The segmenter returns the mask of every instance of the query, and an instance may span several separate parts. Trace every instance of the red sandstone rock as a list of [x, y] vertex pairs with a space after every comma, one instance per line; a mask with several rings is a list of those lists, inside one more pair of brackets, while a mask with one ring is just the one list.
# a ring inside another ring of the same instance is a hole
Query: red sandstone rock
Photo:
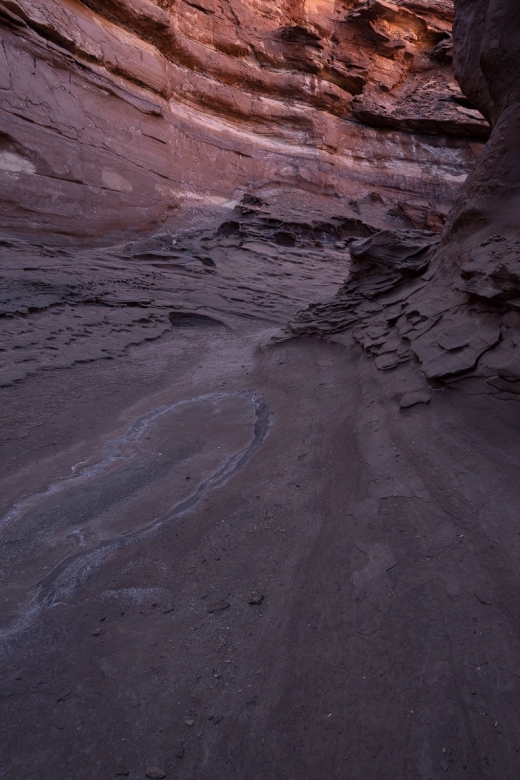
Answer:
[[[417, 360], [428, 379], [450, 382], [471, 377], [485, 378], [488, 390], [502, 397], [515, 397], [520, 390], [520, 287], [518, 225], [520, 167], [518, 149], [520, 45], [520, 12], [512, 0], [483, 0], [477, 3], [461, 0], [456, 3], [455, 48], [456, 73], [468, 97], [494, 125], [491, 137], [461, 192], [438, 249], [434, 240], [411, 254], [407, 235], [395, 232], [392, 239], [384, 232], [350, 246], [354, 264], [351, 276], [332, 302], [316, 304], [297, 316], [284, 335], [315, 333], [324, 336], [340, 333], [355, 324], [354, 337], [370, 353], [376, 355], [376, 365], [387, 370], [409, 359]], [[378, 334], [376, 341], [370, 336], [375, 330]]]
[[[123, 233], [142, 232], [174, 219], [182, 205], [221, 207], [249, 192], [285, 189], [296, 203], [304, 193], [349, 199], [341, 208], [382, 227], [441, 227], [454, 196], [472, 166], [489, 129], [479, 113], [467, 104], [452, 76], [450, 61], [452, 6], [447, 0], [431, 2], [350, 2], [329, 5], [297, 4], [267, 9], [252, 3], [229, 0], [218, 6], [211, 0], [197, 2], [68, 0], [0, 0], [0, 23], [3, 29], [0, 183], [3, 228], [26, 235], [48, 234], [108, 241]], [[435, 217], [411, 215], [417, 197]], [[384, 198], [375, 208], [369, 197], [375, 190]]]

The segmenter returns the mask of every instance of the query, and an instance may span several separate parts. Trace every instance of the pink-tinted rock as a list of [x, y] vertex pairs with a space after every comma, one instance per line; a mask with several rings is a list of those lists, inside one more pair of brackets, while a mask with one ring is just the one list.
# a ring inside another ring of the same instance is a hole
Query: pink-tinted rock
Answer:
[[452, 201], [478, 155], [489, 130], [486, 121], [465, 100], [452, 75], [450, 60], [452, 5], [446, 0], [431, 2], [359, 2], [265, 8], [250, 2], [201, 0], [197, 3], [142, 0], [115, 2], [64, 0], [0, 0], [0, 23], [2, 27], [0, 174], [1, 227], [17, 234], [80, 238], [105, 243], [123, 235], [147, 232], [164, 223], [178, 224], [187, 209], [231, 206], [247, 192], [264, 193], [282, 189], [296, 203], [307, 193], [318, 199], [341, 199], [341, 210], [383, 227], [425, 227], [441, 230]]
[[[369, 354], [375, 355], [377, 368], [390, 369], [409, 359], [417, 361], [428, 379], [449, 382], [472, 376], [486, 379], [486, 390], [502, 397], [515, 397], [520, 389], [520, 268], [518, 259], [520, 250], [518, 219], [520, 171], [519, 139], [520, 10], [511, 0], [457, 0], [454, 34], [456, 73], [471, 103], [492, 122], [492, 134], [459, 195], [439, 245], [433, 236], [416, 234], [413, 240], [403, 232], [382, 232], [350, 246], [353, 267], [351, 277], [331, 302], [317, 304], [296, 316], [281, 338], [313, 332], [323, 337], [340, 333], [355, 324], [354, 337]], [[419, 213], [414, 202], [403, 212], [416, 219]]]

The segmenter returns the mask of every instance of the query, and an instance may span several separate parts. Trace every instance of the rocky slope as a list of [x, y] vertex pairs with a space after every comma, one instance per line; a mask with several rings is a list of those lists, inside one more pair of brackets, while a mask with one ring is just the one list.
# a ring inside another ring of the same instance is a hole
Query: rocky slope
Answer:
[[0, 166], [1, 227], [22, 235], [83, 238], [106, 243], [124, 234], [147, 232], [168, 221], [178, 226], [186, 209], [232, 207], [245, 193], [266, 196], [284, 189], [285, 198], [298, 205], [306, 193], [314, 196], [315, 214], [332, 199], [332, 208], [383, 227], [414, 227], [440, 230], [456, 192], [471, 169], [490, 128], [479, 112], [462, 94], [451, 72], [452, 3], [447, 0], [295, 2], [275, 8], [256, 2], [113, 0], [109, 2], [66, 0], [0, 0], [3, 48], [0, 52], [1, 109]]

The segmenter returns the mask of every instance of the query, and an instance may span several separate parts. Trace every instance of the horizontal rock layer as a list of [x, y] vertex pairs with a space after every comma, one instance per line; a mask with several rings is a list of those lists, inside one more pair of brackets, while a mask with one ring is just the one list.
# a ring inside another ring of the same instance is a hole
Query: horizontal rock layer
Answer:
[[458, 0], [455, 33], [457, 72], [462, 86], [492, 123], [492, 135], [460, 194], [440, 243], [424, 231], [381, 233], [350, 245], [350, 253], [355, 265], [350, 279], [331, 301], [313, 305], [298, 315], [282, 337], [313, 333], [323, 337], [334, 336], [354, 326], [354, 337], [376, 360], [376, 367], [387, 370], [412, 359], [418, 362], [428, 381], [451, 382], [470, 377], [485, 381], [486, 390], [502, 399], [517, 398], [520, 390], [520, 295], [518, 197], [520, 179], [518, 129], [520, 109], [517, 78], [520, 72], [520, 12], [512, 0], [481, 0], [477, 3]]
[[0, 51], [0, 197], [4, 203], [0, 226], [23, 236], [40, 235], [108, 242], [121, 235], [150, 231], [161, 223], [181, 223], [181, 207], [192, 217], [198, 207], [222, 209], [233, 205], [246, 193], [268, 195], [283, 190], [287, 201], [307, 208], [305, 197], [312, 197], [316, 213], [331, 199], [341, 198], [341, 212], [382, 228], [441, 229], [454, 197], [472, 167], [490, 130], [485, 119], [463, 96], [450, 71], [453, 9], [449, 0], [388, 2], [296, 3], [273, 8], [257, 2], [178, 2], [71, 0], [0, 0], [3, 47]]

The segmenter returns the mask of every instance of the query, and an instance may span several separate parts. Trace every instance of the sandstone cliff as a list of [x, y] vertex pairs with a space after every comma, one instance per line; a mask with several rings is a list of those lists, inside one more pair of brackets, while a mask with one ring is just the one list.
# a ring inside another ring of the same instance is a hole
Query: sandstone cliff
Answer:
[[254, 0], [177, 0], [84, 0], [0, 0], [1, 47], [0, 52], [0, 197], [3, 203], [1, 227], [20, 234], [71, 237], [108, 242], [123, 234], [147, 232], [168, 221], [178, 224], [183, 207], [232, 207], [245, 193], [265, 195], [284, 191], [284, 202], [305, 203], [305, 194], [313, 195], [316, 214], [323, 206], [380, 226], [441, 229], [452, 200], [472, 166], [490, 129], [475, 105], [462, 95], [451, 70], [453, 4], [448, 0], [384, 0], [288, 1], [277, 7]]
[[426, 235], [384, 232], [351, 245], [350, 252], [354, 265], [351, 277], [332, 301], [315, 305], [300, 314], [287, 330], [290, 336], [305, 333], [333, 336], [355, 326], [354, 337], [375, 358], [378, 368], [389, 369], [409, 360], [417, 361], [428, 380], [450, 383], [472, 377], [485, 380], [486, 390], [500, 398], [516, 398], [520, 388], [520, 353], [518, 335], [520, 328], [520, 278], [518, 272], [518, 184], [520, 177], [518, 158], [518, 90], [520, 18], [514, 3], [486, 0], [476, 3], [460, 0], [456, 3], [455, 50], [456, 73], [468, 97], [492, 123], [492, 135], [459, 195], [439, 245]]

